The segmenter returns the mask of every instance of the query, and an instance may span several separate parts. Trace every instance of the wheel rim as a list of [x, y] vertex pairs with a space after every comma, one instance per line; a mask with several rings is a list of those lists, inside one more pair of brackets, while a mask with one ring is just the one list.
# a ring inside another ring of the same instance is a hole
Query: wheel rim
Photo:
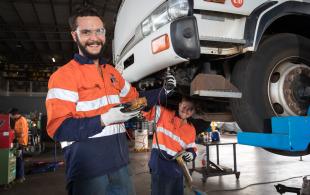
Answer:
[[306, 115], [308, 107], [308, 101], [305, 97], [303, 93], [306, 87], [310, 85], [310, 67], [308, 66], [298, 58], [290, 58], [284, 60], [276, 65], [269, 77], [268, 84], [269, 92], [268, 90], [269, 101], [272, 109], [277, 116]]

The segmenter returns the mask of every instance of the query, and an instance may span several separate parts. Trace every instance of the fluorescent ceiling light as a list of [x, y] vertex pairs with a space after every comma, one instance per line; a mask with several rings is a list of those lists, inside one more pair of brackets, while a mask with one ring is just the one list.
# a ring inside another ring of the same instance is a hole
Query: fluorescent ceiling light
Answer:
[[56, 61], [55, 58], [53, 56], [52, 60], [55, 64]]

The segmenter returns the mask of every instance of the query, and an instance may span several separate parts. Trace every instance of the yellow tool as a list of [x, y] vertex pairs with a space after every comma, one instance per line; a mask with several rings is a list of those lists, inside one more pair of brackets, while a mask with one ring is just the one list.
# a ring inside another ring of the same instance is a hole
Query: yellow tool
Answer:
[[186, 151], [182, 151], [175, 155], [173, 159], [177, 159], [176, 160], [178, 164], [182, 169], [185, 179], [186, 188], [185, 189], [185, 194], [192, 195], [207, 195], [206, 193], [201, 191], [197, 189], [192, 184], [193, 180], [185, 162], [182, 157]]
[[118, 106], [122, 106], [125, 107], [120, 110], [123, 112], [131, 112], [139, 110], [141, 110], [147, 106], [147, 101], [145, 97], [140, 97], [142, 98], [138, 98], [130, 102], [119, 104], [121, 105], [116, 105]]
[[183, 157], [183, 156], [185, 152], [186, 151], [181, 151], [183, 152], [179, 152], [174, 158], [174, 160], [175, 158], [178, 164], [181, 168], [183, 172], [185, 178], [186, 184], [189, 188], [192, 188], [192, 184], [193, 180], [188, 169], [186, 164], [182, 157]]

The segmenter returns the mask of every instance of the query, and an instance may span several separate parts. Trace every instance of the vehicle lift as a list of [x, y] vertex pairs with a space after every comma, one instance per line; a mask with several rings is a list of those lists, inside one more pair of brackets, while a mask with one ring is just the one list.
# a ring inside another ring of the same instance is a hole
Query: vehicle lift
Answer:
[[[273, 149], [296, 152], [309, 150], [310, 145], [310, 105], [306, 116], [298, 116], [276, 117], [271, 118], [272, 129], [272, 133], [261, 133], [245, 132], [241, 132], [237, 134], [238, 143], [241, 144]], [[276, 188], [279, 193], [282, 194], [286, 192], [291, 192], [299, 194], [301, 193], [301, 188], [293, 188], [278, 184]], [[307, 187], [307, 192], [301, 194], [310, 194], [309, 190], [310, 186]], [[304, 178], [304, 184], [306, 179]], [[304, 185], [302, 189], [304, 191]]]

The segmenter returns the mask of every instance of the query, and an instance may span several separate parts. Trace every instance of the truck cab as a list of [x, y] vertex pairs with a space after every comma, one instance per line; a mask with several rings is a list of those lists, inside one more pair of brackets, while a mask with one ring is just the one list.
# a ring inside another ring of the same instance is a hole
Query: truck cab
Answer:
[[[243, 131], [267, 133], [271, 132], [270, 121], [271, 116], [289, 116], [306, 115], [310, 100], [306, 93], [306, 89], [310, 84], [310, 2], [306, 0], [281, 0], [275, 1], [269, 0], [148, 0], [124, 0], [120, 6], [116, 21], [113, 49], [113, 57], [115, 66], [123, 75], [125, 79], [133, 84], [140, 90], [145, 90], [162, 84], [162, 78], [167, 69], [177, 78], [177, 92], [196, 98], [200, 105], [200, 117], [209, 120], [225, 121], [229, 120], [236, 121]], [[283, 154], [280, 150], [273, 152]], [[300, 155], [293, 152], [290, 155]], [[310, 152], [306, 149], [305, 154]], [[232, 118], [226, 116], [231, 114]]]

